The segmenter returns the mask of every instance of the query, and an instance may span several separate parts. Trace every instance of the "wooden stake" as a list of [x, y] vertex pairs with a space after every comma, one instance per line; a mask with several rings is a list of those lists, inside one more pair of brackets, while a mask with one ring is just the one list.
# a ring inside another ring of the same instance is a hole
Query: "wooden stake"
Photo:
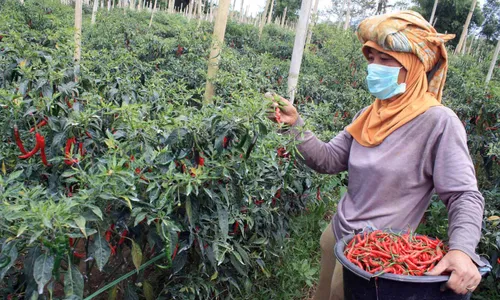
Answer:
[[306, 41], [307, 27], [310, 16], [312, 0], [303, 0], [301, 6], [299, 18], [297, 26], [294, 45], [288, 80], [287, 92], [291, 103], [293, 104], [298, 81], [304, 49], [305, 39]]
[[96, 16], [99, 4], [99, 0], [94, 0], [92, 15], [91, 19], [91, 23], [92, 25], [95, 24], [96, 20]]
[[80, 67], [81, 53], [81, 45], [82, 23], [82, 0], [76, 0], [75, 3], [75, 32], [74, 36], [75, 44], [74, 58], [75, 66], [75, 82], [78, 82], [78, 76]]
[[469, 25], [475, 8], [477, 0], [473, 0], [467, 18], [463, 27], [462, 33], [458, 44], [455, 50], [454, 54], [456, 55], [459, 53], [463, 46], [463, 44], [466, 38]]
[[262, 14], [260, 21], [259, 30], [259, 40], [260, 40], [263, 30], [266, 20], [267, 14], [270, 4], [270, 2], [274, 0], [268, 0], [266, 2], [266, 4], [265, 9]]
[[229, 10], [230, 0], [220, 0], [218, 8], [217, 15], [215, 21], [214, 29], [212, 41], [212, 46], [209, 58], [207, 75], [207, 79], [204, 99], [205, 103], [212, 103], [215, 91], [214, 86], [212, 82], [214, 79], [217, 73], [223, 45]]
[[494, 69], [496, 65], [496, 61], [497, 61], [500, 50], [500, 39], [499, 39], [496, 46], [489, 69], [485, 82], [486, 86], [489, 83], [492, 77]]

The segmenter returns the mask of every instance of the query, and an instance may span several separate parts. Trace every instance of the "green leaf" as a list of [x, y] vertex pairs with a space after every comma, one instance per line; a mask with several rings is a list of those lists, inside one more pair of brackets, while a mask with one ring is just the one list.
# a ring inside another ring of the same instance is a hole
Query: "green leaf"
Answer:
[[13, 182], [15, 180], [23, 173], [23, 170], [20, 170], [16, 171], [10, 174], [8, 180], [7, 178], [7, 183]]
[[110, 291], [108, 295], [108, 300], [116, 300], [117, 298], [118, 289], [118, 285], [115, 285]]
[[20, 226], [17, 232], [17, 233], [16, 237], [20, 237], [26, 230], [29, 227], [25, 224], [24, 224]]
[[54, 261], [55, 261], [54, 257], [47, 254], [43, 254], [38, 257], [35, 262], [34, 267], [34, 276], [35, 280], [38, 285], [38, 293], [41, 294], [43, 293], [44, 286], [48, 283], [52, 276], [52, 272], [54, 267]]
[[90, 256], [94, 257], [95, 260], [100, 271], [102, 271], [108, 260], [110, 256], [111, 252], [111, 251], [108, 244], [102, 236], [96, 234], [94, 242], [90, 244], [89, 251]]
[[91, 204], [87, 205], [87, 207], [89, 207], [95, 215], [99, 217], [102, 221], [103, 218], [103, 215], [101, 209], [98, 207], [94, 205], [89, 205]]
[[212, 276], [211, 276], [210, 280], [213, 281], [217, 279], [218, 277], [218, 273], [216, 270]]
[[132, 285], [128, 284], [126, 288], [124, 294], [124, 300], [139, 300], [139, 296], [137, 294]]
[[192, 218], [192, 206], [190, 197], [187, 197], [187, 199], [185, 205], [186, 212], [188, 219], [190, 225], [193, 225]]
[[227, 240], [228, 236], [228, 213], [226, 209], [219, 204], [217, 204], [217, 208], [219, 225], [221, 232], [222, 235], [224, 239], [224, 241]]
[[2, 280], [7, 272], [14, 264], [18, 256], [18, 252], [16, 246], [16, 242], [7, 242], [9, 243], [4, 243], [1, 254], [0, 255], [0, 265], [2, 266], [0, 269], [0, 280]]
[[83, 297], [84, 281], [83, 276], [75, 265], [71, 265], [64, 277], [64, 288], [65, 296], [71, 296], [73, 295], [78, 297], [81, 298]]
[[136, 242], [132, 240], [132, 252], [131, 250], [132, 258], [133, 262], [137, 270], [138, 270], [142, 263], [142, 252], [140, 247]]
[[143, 284], [143, 290], [144, 296], [146, 300], [154, 300], [155, 298], [153, 286], [147, 281], [144, 281]]
[[81, 215], [77, 217], [74, 220], [77, 225], [81, 231], [84, 235], [86, 237], [87, 237], [85, 225], [86, 225], [86, 219], [82, 216]]

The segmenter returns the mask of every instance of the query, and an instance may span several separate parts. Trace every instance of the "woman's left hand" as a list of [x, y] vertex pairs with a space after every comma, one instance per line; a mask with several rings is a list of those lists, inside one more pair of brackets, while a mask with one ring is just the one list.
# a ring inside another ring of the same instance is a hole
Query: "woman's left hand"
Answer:
[[450, 272], [451, 276], [444, 287], [452, 290], [458, 294], [466, 294], [475, 290], [481, 281], [481, 276], [476, 265], [467, 254], [459, 250], [450, 250], [430, 272], [426, 273], [426, 275], [431, 275], [436, 276], [440, 275], [444, 272]]

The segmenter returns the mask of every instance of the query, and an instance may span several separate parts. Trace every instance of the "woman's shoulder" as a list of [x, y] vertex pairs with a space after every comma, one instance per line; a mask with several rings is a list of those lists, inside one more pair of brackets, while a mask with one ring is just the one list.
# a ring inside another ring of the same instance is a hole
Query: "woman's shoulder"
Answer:
[[435, 106], [431, 107], [423, 114], [424, 118], [437, 121], [446, 121], [451, 118], [453, 119], [454, 118], [458, 119], [458, 117], [456, 113], [451, 109], [445, 106]]

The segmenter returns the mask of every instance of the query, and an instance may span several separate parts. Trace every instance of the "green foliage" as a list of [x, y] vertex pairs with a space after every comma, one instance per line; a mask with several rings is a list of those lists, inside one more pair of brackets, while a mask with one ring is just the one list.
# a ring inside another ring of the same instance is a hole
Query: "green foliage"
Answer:
[[[202, 105], [212, 24], [189, 21], [179, 15], [156, 14], [152, 27], [148, 28], [149, 12], [99, 11], [97, 24], [90, 26], [89, 14], [84, 17], [82, 63], [79, 72], [73, 62], [73, 8], [52, 1], [28, 2], [23, 6], [13, 0], [2, 3], [0, 18], [0, 132], [2, 139], [0, 146], [0, 219], [2, 296], [54, 294], [54, 298], [89, 296], [99, 283], [116, 285], [108, 294], [117, 298], [151, 297], [152, 291], [165, 299], [247, 298], [258, 293], [262, 299], [299, 298], [302, 286], [312, 285], [319, 268], [315, 257], [325, 213], [345, 190], [346, 173], [333, 176], [314, 174], [299, 162], [294, 145], [266, 117], [269, 104], [261, 95], [270, 89], [284, 95], [294, 34], [273, 25], [266, 26], [260, 43], [256, 38], [256, 27], [229, 22], [213, 105]], [[355, 114], [372, 101], [364, 82], [366, 64], [353, 34], [322, 24], [315, 27], [312, 44], [305, 57], [296, 100], [300, 111], [307, 123], [323, 140], [328, 140], [347, 125]], [[494, 77], [490, 88], [485, 89], [481, 83], [488, 66], [475, 58], [452, 58], [444, 103], [455, 109], [467, 128], [471, 150], [483, 192], [492, 203], [500, 172], [497, 162], [499, 99], [498, 78]], [[40, 153], [23, 161], [14, 136], [15, 125], [27, 151], [35, 147], [33, 127], [44, 119], [48, 124], [35, 130], [45, 138], [49, 167], [42, 163]], [[480, 248], [492, 258], [498, 254], [494, 223], [488, 223]], [[442, 235], [444, 227], [432, 232], [433, 223], [443, 227], [442, 206], [435, 204], [430, 207], [429, 234]], [[486, 217], [500, 215], [493, 205]]]

